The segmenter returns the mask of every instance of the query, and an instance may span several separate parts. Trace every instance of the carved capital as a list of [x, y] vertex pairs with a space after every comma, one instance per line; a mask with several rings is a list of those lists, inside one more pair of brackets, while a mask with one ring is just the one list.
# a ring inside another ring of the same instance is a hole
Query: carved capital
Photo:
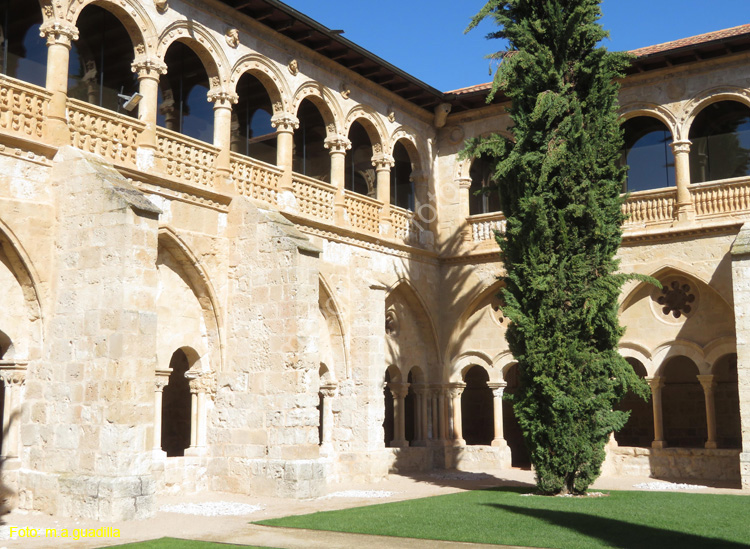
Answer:
[[139, 79], [144, 78], [152, 78], [158, 80], [160, 76], [167, 73], [167, 65], [163, 62], [157, 59], [141, 58], [136, 58], [131, 65], [131, 71], [137, 74]]
[[409, 383], [401, 382], [389, 382], [388, 387], [391, 391], [393, 398], [398, 398], [402, 399], [406, 397], [408, 393]]
[[25, 367], [15, 366], [6, 367], [0, 368], [0, 378], [7, 389], [13, 386], [20, 386], [24, 384], [25, 380], [26, 371]]
[[217, 89], [209, 92], [207, 96], [209, 102], [214, 103], [215, 107], [222, 107], [231, 108], [231, 105], [238, 103], [238, 96], [236, 93], [232, 93]]
[[320, 392], [324, 398], [332, 398], [336, 396], [337, 387], [336, 384], [331, 383], [325, 384], [320, 386]]
[[651, 388], [652, 394], [658, 390], [661, 390], [664, 386], [666, 382], [666, 378], [662, 376], [655, 376], [653, 377], [649, 377], [645, 378]]
[[463, 177], [456, 180], [460, 189], [470, 189], [472, 181], [470, 177]]
[[689, 154], [692, 142], [688, 140], [682, 141], [673, 141], [670, 145], [675, 155], [682, 154]]
[[466, 384], [462, 382], [454, 383], [450, 384], [448, 388], [448, 392], [451, 398], [455, 399], [460, 398], [466, 386]]
[[49, 46], [58, 44], [70, 48], [72, 41], [79, 39], [79, 30], [73, 25], [67, 22], [49, 21], [40, 26], [40, 36], [46, 39], [48, 47]]
[[189, 381], [190, 390], [191, 394], [196, 394], [203, 393], [211, 395], [215, 394], [216, 390], [216, 379], [214, 374], [202, 372], [193, 372], [187, 371], [185, 376]]
[[376, 171], [390, 171], [391, 168], [395, 166], [395, 161], [393, 156], [383, 153], [376, 153], [371, 160], [373, 167], [375, 167]]
[[292, 132], [299, 127], [299, 119], [293, 114], [285, 112], [278, 112], [271, 117], [271, 125], [280, 132]]
[[504, 391], [507, 386], [507, 382], [498, 382], [494, 383], [487, 383], [488, 387], [492, 390], [493, 396], [495, 398], [502, 398]]
[[713, 375], [697, 375], [696, 377], [701, 384], [704, 392], [709, 393], [713, 391], [716, 387], [715, 376]]
[[345, 137], [340, 135], [332, 135], [334, 136], [327, 137], [324, 142], [324, 147], [332, 154], [338, 153], [345, 154], [346, 151], [351, 149], [352, 145], [351, 141]]

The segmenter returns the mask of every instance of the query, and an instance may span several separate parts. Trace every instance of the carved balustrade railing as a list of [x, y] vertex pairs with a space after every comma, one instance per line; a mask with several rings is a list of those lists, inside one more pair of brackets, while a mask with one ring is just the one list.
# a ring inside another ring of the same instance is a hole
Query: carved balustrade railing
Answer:
[[281, 170], [275, 166], [235, 153], [231, 153], [231, 171], [236, 190], [240, 194], [271, 205], [276, 205], [281, 174]]
[[334, 198], [336, 190], [333, 185], [294, 172], [293, 177], [293, 189], [297, 202], [298, 211], [302, 215], [326, 222], [332, 222], [334, 217]]
[[750, 211], [750, 178], [744, 177], [730, 180], [692, 185], [690, 190], [697, 218], [707, 218]]
[[495, 239], [495, 231], [504, 232], [506, 227], [506, 221], [502, 212], [494, 212], [492, 213], [472, 216], [467, 219], [471, 233], [471, 240], [474, 242], [481, 242]]
[[419, 233], [419, 227], [417, 226], [414, 212], [391, 205], [391, 216], [392, 220], [394, 237], [405, 242], [410, 243], [417, 241]]
[[42, 88], [28, 84], [6, 76], [0, 75], [0, 131], [14, 135], [38, 141], [42, 140], [44, 132], [44, 119], [51, 94]]
[[219, 152], [218, 148], [203, 142], [163, 128], [157, 128], [157, 141], [159, 154], [164, 158], [166, 175], [193, 185], [210, 188], [214, 186], [215, 163]]
[[99, 155], [112, 163], [129, 167], [136, 167], [137, 145], [137, 140], [145, 125], [134, 118], [116, 113], [79, 100], [69, 99], [67, 108], [68, 114], [68, 124], [71, 135], [71, 142], [73, 146], [81, 150]]
[[626, 201], [622, 206], [622, 210], [626, 218], [623, 225], [623, 229], [635, 228], [640, 226], [653, 225], [663, 223], [669, 223], [673, 221], [676, 201], [676, 188], [670, 188], [668, 189], [659, 189], [651, 191], [642, 191], [628, 197]]
[[349, 222], [352, 228], [375, 234], [379, 234], [379, 224], [380, 214], [383, 207], [382, 203], [376, 200], [361, 194], [347, 190], [345, 193], [345, 204]]

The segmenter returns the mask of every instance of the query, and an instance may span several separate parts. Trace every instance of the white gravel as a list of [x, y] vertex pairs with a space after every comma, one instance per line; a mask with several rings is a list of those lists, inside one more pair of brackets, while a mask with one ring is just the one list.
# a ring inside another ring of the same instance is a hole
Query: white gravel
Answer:
[[242, 503], [228, 502], [207, 502], [203, 503], [188, 503], [172, 505], [163, 505], [159, 510], [164, 512], [168, 512], [192, 515], [209, 516], [239, 516], [251, 514], [265, 508], [261, 505], [251, 505]]
[[664, 490], [669, 491], [686, 490], [703, 489], [707, 488], [706, 486], [680, 483], [673, 483], [661, 481], [656, 482], [634, 484], [635, 488], [646, 490]]
[[327, 496], [329, 498], [359, 498], [370, 499], [391, 497], [394, 493], [389, 491], [361, 490], [347, 490], [332, 493]]

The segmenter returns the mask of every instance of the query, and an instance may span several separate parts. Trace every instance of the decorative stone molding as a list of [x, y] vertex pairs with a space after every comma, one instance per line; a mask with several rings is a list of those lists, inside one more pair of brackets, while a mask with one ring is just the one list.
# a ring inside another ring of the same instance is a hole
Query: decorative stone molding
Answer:
[[239, 30], [235, 28], [231, 28], [226, 31], [225, 36], [225, 41], [231, 48], [236, 49], [239, 45], [240, 42], [239, 37]]
[[693, 309], [692, 303], [696, 300], [695, 294], [692, 290], [690, 285], [686, 283], [681, 284], [677, 280], [673, 280], [670, 284], [664, 284], [660, 294], [656, 299], [657, 303], [661, 306], [661, 310], [664, 315], [671, 315], [676, 319], [691, 313]]
[[345, 153], [346, 151], [351, 149], [352, 145], [351, 141], [347, 138], [343, 136], [339, 135], [332, 135], [324, 140], [324, 147], [329, 150], [330, 153]]
[[387, 385], [390, 390], [392, 394], [393, 398], [400, 399], [404, 399], [407, 395], [410, 384], [406, 382], [389, 382]]
[[[292, 132], [299, 128], [299, 119], [293, 114], [285, 112], [278, 112], [271, 117], [271, 125], [279, 131]], [[276, 111], [276, 105], [274, 105], [274, 111]]]
[[689, 154], [692, 142], [688, 140], [681, 141], [673, 141], [670, 145], [675, 155], [682, 153]]
[[0, 378], [6, 388], [13, 386], [18, 387], [23, 385], [25, 381], [26, 371], [26, 366], [15, 364], [7, 366], [0, 365]]
[[214, 374], [210, 373], [195, 372], [195, 373], [188, 371], [184, 376], [189, 379], [190, 391], [191, 393], [196, 394], [202, 393], [212, 395], [216, 393], [217, 382]]
[[162, 75], [167, 74], [168, 69], [166, 64], [158, 59], [150, 58], [141, 58], [133, 61], [131, 65], [131, 71], [138, 74], [138, 78], [151, 78], [158, 79]]
[[335, 398], [337, 390], [337, 385], [334, 383], [330, 383], [328, 384], [324, 384], [320, 386], [320, 392], [324, 398]]
[[502, 399], [505, 390], [507, 386], [507, 382], [488, 382], [487, 385], [492, 391], [494, 398]]
[[449, 396], [454, 399], [460, 398], [466, 386], [466, 384], [462, 382], [457, 383], [452, 383], [448, 386], [447, 391]]
[[349, 99], [349, 98], [351, 94], [351, 90], [348, 85], [344, 82], [341, 82], [339, 87], [340, 91], [340, 93], [343, 99]]
[[391, 155], [380, 152], [374, 155], [371, 160], [373, 167], [375, 167], [376, 171], [386, 170], [391, 171], [389, 170], [395, 166], [395, 160]]
[[70, 48], [72, 41], [78, 40], [79, 34], [78, 28], [68, 22], [49, 21], [40, 27], [40, 36], [46, 39], [48, 46], [59, 44]]
[[386, 335], [393, 337], [397, 337], [399, 330], [399, 324], [397, 315], [395, 309], [392, 308], [386, 311], [385, 320], [385, 331]]

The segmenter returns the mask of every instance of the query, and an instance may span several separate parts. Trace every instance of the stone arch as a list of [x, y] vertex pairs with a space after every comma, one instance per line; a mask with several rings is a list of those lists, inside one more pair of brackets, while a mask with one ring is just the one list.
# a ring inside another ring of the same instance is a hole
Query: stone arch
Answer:
[[[459, 155], [457, 155], [454, 167], [454, 171], [453, 178], [454, 182], [458, 182], [462, 180], [470, 179], [470, 173], [471, 167], [476, 157], [471, 157], [463, 158]], [[507, 129], [503, 130], [491, 131], [482, 133], [474, 138], [486, 138], [492, 136], [498, 136], [511, 141], [515, 140], [511, 131]]]
[[[11, 229], [0, 220], [0, 268], [4, 272], [5, 282], [4, 306], [0, 314], [0, 328], [8, 339], [8, 348], [3, 348], [4, 360], [20, 360], [24, 361], [41, 358], [44, 338], [43, 311], [39, 290], [39, 278], [27, 253]], [[14, 299], [14, 306], [9, 304], [10, 299]]]
[[121, 0], [119, 4], [104, 0], [84, 0], [76, 3], [71, 2], [66, 17], [69, 22], [75, 24], [84, 8], [90, 5], [95, 5], [107, 10], [117, 18], [129, 34], [134, 50], [134, 56], [142, 56], [148, 53], [151, 46], [149, 39], [156, 36], [156, 29], [150, 17], [141, 2], [133, 0]]
[[653, 363], [658, 365], [655, 375], [660, 376], [664, 374], [663, 366], [671, 359], [677, 357], [685, 357], [691, 360], [695, 365], [698, 370], [698, 374], [704, 375], [709, 373], [710, 366], [707, 362], [702, 348], [693, 342], [684, 340], [674, 340], [660, 345], [653, 351]]
[[464, 378], [468, 370], [477, 365], [482, 367], [489, 373], [494, 370], [492, 361], [490, 357], [481, 351], [468, 351], [460, 355], [453, 363], [447, 380], [451, 383], [461, 382]]
[[494, 404], [492, 391], [489, 386], [490, 378], [489, 370], [480, 364], [473, 364], [463, 371], [463, 381], [465, 385], [461, 396], [462, 434], [467, 445], [484, 445], [489, 446], [494, 438]]
[[[711, 281], [701, 273], [694, 270], [691, 265], [687, 263], [674, 258], [670, 258], [662, 262], [655, 268], [651, 268], [649, 272], [644, 273], [653, 278], [657, 278], [670, 275], [678, 275], [690, 278], [697, 282], [710, 287]], [[645, 287], [651, 287], [650, 283], [637, 280], [633, 280], [626, 283], [623, 287], [620, 297], [620, 303], [618, 313], [620, 314], [631, 305], [636, 293], [641, 289]], [[717, 293], [726, 305], [730, 306], [725, 297]]]
[[516, 359], [510, 351], [504, 351], [493, 358], [493, 370], [499, 372], [501, 378], [497, 379], [493, 379], [492, 376], [490, 381], [495, 382], [505, 381], [505, 375], [511, 367], [517, 364]]
[[282, 72], [268, 59], [257, 54], [249, 54], [241, 57], [234, 65], [231, 70], [229, 80], [229, 92], [235, 93], [237, 85], [243, 74], [249, 74], [258, 79], [266, 90], [271, 100], [275, 112], [289, 112], [291, 93]]
[[[213, 286], [203, 266], [190, 249], [173, 230], [162, 226], [159, 232], [158, 242], [159, 246], [158, 263], [169, 264], [168, 266], [190, 291], [200, 310], [200, 319], [194, 319], [201, 323], [200, 332], [200, 343], [190, 342], [201, 358], [199, 362], [201, 372], [222, 371], [224, 348], [222, 337], [221, 315]], [[175, 339], [170, 337], [160, 342], [157, 354], [170, 348], [166, 341]], [[162, 354], [158, 361], [159, 365], [163, 368], [165, 358]], [[186, 343], [171, 345], [177, 349], [183, 347]], [[175, 283], [180, 281], [175, 277]]]
[[[330, 356], [327, 363], [331, 377], [331, 381], [335, 381], [340, 377], [351, 378], [351, 373], [348, 356], [347, 340], [341, 307], [333, 296], [333, 292], [322, 274], [319, 278], [319, 304], [321, 340], [327, 342]], [[337, 376], [336, 372], [337, 368], [342, 375]]]
[[680, 126], [674, 113], [669, 109], [664, 106], [653, 103], [643, 102], [634, 102], [622, 106], [618, 112], [621, 124], [630, 119], [642, 116], [654, 118], [662, 122], [668, 129], [671, 133], [674, 141], [681, 140]]
[[392, 155], [395, 146], [399, 141], [404, 146], [409, 156], [412, 163], [413, 171], [421, 171], [425, 169], [424, 167], [429, 165], [426, 152], [424, 150], [423, 144], [419, 143], [416, 138], [416, 132], [411, 128], [404, 126], [398, 126], [391, 135], [389, 139], [390, 146], [387, 152]]
[[290, 112], [296, 115], [301, 105], [302, 101], [306, 99], [313, 103], [320, 113], [326, 125], [327, 135], [329, 137], [335, 136], [339, 130], [343, 120], [343, 113], [333, 94], [329, 89], [314, 81], [310, 81], [302, 84], [293, 95]]
[[[654, 439], [653, 405], [649, 400], [644, 400], [629, 390], [623, 397], [621, 401], [615, 404], [614, 409], [631, 412], [628, 420], [622, 429], [614, 433], [615, 440], [620, 446], [635, 447], [650, 447]], [[638, 359], [629, 355], [626, 360], [637, 375], [643, 379], [649, 377], [648, 367]]]
[[724, 337], [713, 341], [704, 347], [704, 354], [706, 363], [710, 366], [710, 373], [713, 374], [713, 370], [718, 360], [724, 356], [737, 353], [737, 348], [735, 337]]
[[156, 55], [162, 62], [165, 58], [166, 52], [174, 42], [182, 42], [196, 54], [202, 63], [210, 82], [211, 91], [227, 91], [224, 83], [228, 81], [229, 65], [221, 45], [211, 32], [202, 25], [194, 21], [180, 20], [168, 25], [162, 32], [157, 42]]
[[637, 360], [646, 370], [648, 377], [656, 375], [654, 364], [652, 360], [650, 351], [646, 348], [636, 343], [621, 341], [619, 345], [619, 352], [624, 358]]
[[437, 332], [433, 319], [425, 302], [419, 293], [407, 279], [399, 278], [388, 290], [385, 301], [386, 307], [385, 314], [395, 317], [397, 330], [386, 335], [386, 355], [389, 364], [397, 364], [402, 368], [419, 364], [425, 371], [428, 378], [432, 378], [434, 373], [429, 370], [435, 367], [440, 361]]
[[387, 137], [388, 133], [382, 120], [375, 111], [363, 105], [356, 105], [347, 115], [344, 124], [344, 134], [348, 135], [351, 125], [355, 122], [360, 123], [367, 133], [373, 148], [373, 153], [376, 154], [389, 150], [391, 148]]
[[697, 376], [703, 374], [700, 365], [694, 361], [695, 354], [688, 356], [679, 351], [691, 351], [688, 346], [676, 346], [675, 351], [666, 357], [659, 369], [659, 374], [663, 381], [662, 394], [662, 410], [664, 439], [668, 446], [702, 448], [707, 440], [707, 432], [706, 409], [703, 390]]
[[750, 108], [750, 91], [743, 88], [732, 86], [721, 86], [708, 89], [698, 94], [683, 107], [682, 119], [680, 137], [687, 139], [696, 116], [706, 107], [711, 104], [723, 101], [733, 101], [741, 103]]

